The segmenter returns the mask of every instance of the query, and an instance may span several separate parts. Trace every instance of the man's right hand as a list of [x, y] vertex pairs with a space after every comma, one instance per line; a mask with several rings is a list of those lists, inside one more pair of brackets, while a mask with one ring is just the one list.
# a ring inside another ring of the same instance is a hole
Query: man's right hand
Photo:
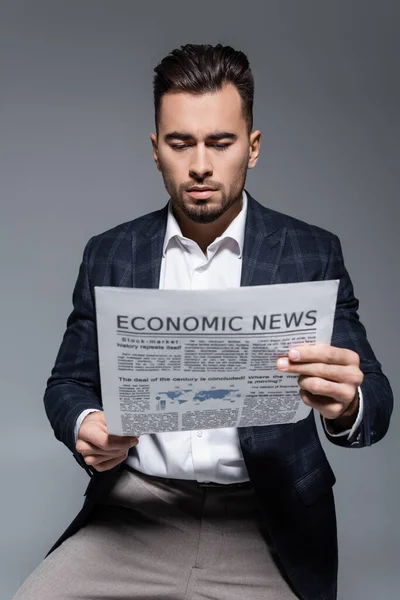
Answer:
[[84, 418], [79, 428], [76, 445], [77, 452], [81, 453], [87, 465], [94, 467], [97, 471], [102, 472], [110, 469], [122, 462], [126, 459], [130, 448], [137, 445], [139, 441], [139, 437], [133, 437], [110, 435], [108, 433], [104, 416], [104, 411], [97, 411], [89, 414]]

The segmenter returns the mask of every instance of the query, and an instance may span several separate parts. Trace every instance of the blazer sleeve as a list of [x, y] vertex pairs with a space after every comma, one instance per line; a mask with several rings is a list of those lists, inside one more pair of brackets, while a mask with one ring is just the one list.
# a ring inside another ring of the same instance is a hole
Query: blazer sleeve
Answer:
[[393, 394], [389, 381], [382, 371], [381, 364], [377, 359], [368, 341], [366, 331], [358, 316], [359, 301], [354, 295], [353, 285], [345, 265], [340, 241], [338, 237], [332, 234], [330, 254], [326, 272], [325, 279], [340, 279], [331, 344], [333, 346], [351, 349], [360, 356], [360, 368], [364, 375], [361, 387], [363, 398], [363, 417], [359, 427], [352, 436], [332, 437], [325, 433], [330, 442], [345, 447], [362, 447], [371, 445], [382, 439], [387, 432], [393, 407]]
[[75, 446], [74, 427], [78, 416], [86, 409], [102, 409], [98, 360], [97, 337], [93, 288], [90, 282], [89, 267], [93, 237], [86, 245], [73, 293], [73, 309], [67, 320], [66, 328], [51, 375], [47, 382], [44, 398], [45, 409], [56, 438], [61, 441], [69, 448], [80, 465], [91, 475], [91, 472], [84, 461], [82, 455], [76, 451]]

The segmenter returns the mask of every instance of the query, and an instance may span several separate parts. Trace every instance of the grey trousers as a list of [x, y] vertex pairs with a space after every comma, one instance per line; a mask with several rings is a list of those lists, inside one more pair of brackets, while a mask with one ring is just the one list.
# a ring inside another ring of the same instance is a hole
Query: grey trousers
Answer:
[[196, 482], [152, 477], [124, 468], [112, 490], [97, 506], [89, 523], [65, 541], [42, 562], [21, 586], [12, 600], [156, 600], [293, 600], [297, 597], [290, 589], [277, 567], [259, 528], [260, 515], [252, 489], [209, 487], [201, 487]]

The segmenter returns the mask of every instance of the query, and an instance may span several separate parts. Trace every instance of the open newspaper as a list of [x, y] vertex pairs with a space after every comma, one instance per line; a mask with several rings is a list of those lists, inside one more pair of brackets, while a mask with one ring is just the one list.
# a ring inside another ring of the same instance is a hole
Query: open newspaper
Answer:
[[304, 344], [331, 343], [339, 280], [319, 281], [213, 290], [173, 290], [95, 287], [96, 311], [102, 400], [108, 432], [117, 435], [139, 435], [147, 433], [228, 427], [255, 426], [296, 422], [307, 417], [311, 409], [303, 403], [299, 394], [298, 375], [285, 373], [277, 369], [276, 362], [279, 357], [287, 355], [290, 347]]

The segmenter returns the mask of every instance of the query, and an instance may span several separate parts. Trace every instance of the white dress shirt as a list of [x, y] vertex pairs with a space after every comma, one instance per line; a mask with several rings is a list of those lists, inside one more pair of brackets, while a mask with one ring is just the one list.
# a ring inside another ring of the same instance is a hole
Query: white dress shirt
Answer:
[[[141, 435], [138, 444], [125, 461], [133, 468], [150, 475], [162, 477], [196, 480], [200, 482], [210, 481], [225, 484], [248, 481], [249, 477], [243, 458], [240, 446], [237, 428], [218, 428], [209, 430], [174, 432]], [[240, 286], [243, 249], [247, 208], [247, 195], [243, 189], [243, 200], [242, 209], [220, 237], [216, 238], [207, 248], [206, 257], [196, 242], [183, 236], [170, 205], [169, 206], [166, 230], [164, 242], [159, 284], [159, 289], [219, 289]], [[344, 431], [338, 434], [331, 434], [324, 423], [328, 435], [337, 436], [352, 435], [362, 420], [362, 393], [359, 387], [360, 407], [357, 419], [351, 430]], [[83, 418], [94, 409], [89, 409], [82, 412], [77, 421], [75, 429], [76, 436]]]

